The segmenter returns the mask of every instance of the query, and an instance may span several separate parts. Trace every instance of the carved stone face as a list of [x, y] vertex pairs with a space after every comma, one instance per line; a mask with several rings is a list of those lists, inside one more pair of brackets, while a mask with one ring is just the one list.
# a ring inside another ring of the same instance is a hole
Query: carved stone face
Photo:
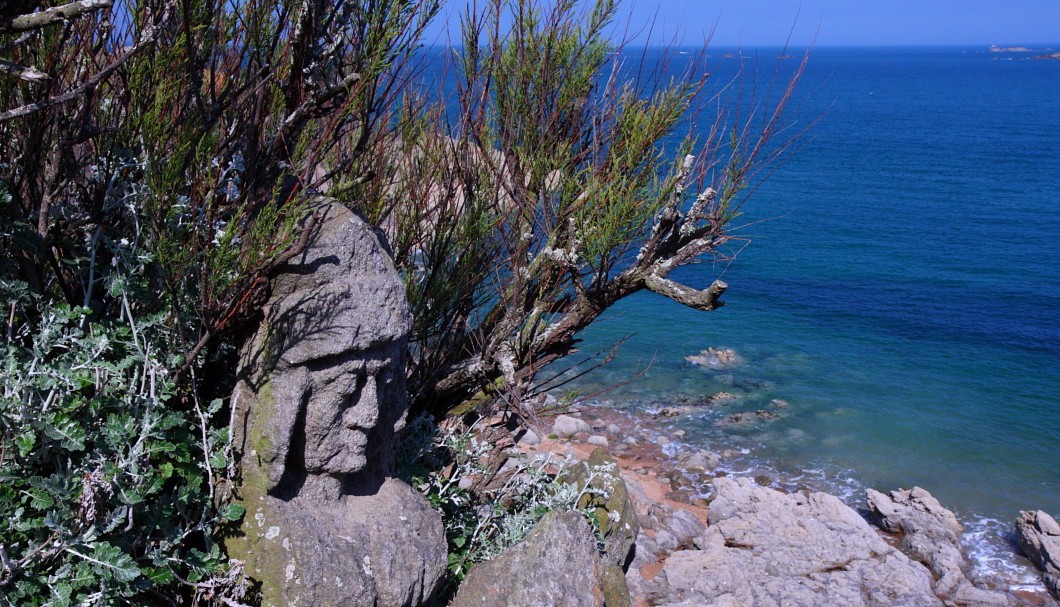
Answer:
[[269, 492], [302, 475], [335, 477], [363, 473], [385, 473], [392, 459], [407, 403], [404, 382], [404, 359], [410, 320], [403, 285], [379, 236], [348, 210], [336, 203], [320, 210], [321, 224], [308, 248], [270, 282], [272, 291], [261, 328], [244, 350], [241, 374], [250, 379], [237, 385], [234, 437], [245, 471], [265, 473]]
[[366, 466], [366, 452], [369, 434], [378, 423], [380, 402], [377, 387], [378, 370], [364, 369], [344, 371], [340, 366], [338, 378], [319, 378], [325, 381], [315, 386], [308, 402], [305, 421], [305, 459], [306, 471], [310, 473], [337, 475], [356, 473]]

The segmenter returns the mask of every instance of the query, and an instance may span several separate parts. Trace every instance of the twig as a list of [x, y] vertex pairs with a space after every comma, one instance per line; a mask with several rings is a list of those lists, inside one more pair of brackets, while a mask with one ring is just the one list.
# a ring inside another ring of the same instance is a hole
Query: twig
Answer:
[[93, 88], [108, 77], [128, 60], [149, 46], [154, 43], [154, 32], [152, 31], [131, 49], [85, 82], [67, 92], [43, 101], [28, 104], [0, 113], [0, 122], [6, 121], [28, 115], [38, 111], [66, 103], [75, 99], [85, 92]]
[[31, 31], [23, 34], [11, 42], [7, 44], [0, 46], [0, 52], [7, 52], [29, 41], [36, 33]]
[[230, 321], [263, 283], [267, 282], [267, 274], [301, 253], [306, 247], [315, 230], [320, 217], [319, 212], [315, 212], [309, 217], [297, 242], [289, 249], [272, 260], [250, 283], [241, 297], [229, 304], [220, 320], [211, 327], [207, 326], [199, 340], [185, 356], [185, 362], [175, 375], [175, 379], [179, 379], [192, 368], [195, 359], [215, 335], [223, 331]]
[[203, 451], [203, 458], [208, 476], [208, 480], [207, 484], [209, 491], [210, 499], [210, 503], [214, 503], [214, 483], [215, 485], [214, 473], [210, 459], [210, 451], [208, 441], [208, 434], [206, 417], [201, 406], [199, 395], [199, 387], [193, 366], [190, 370], [192, 382], [192, 388], [191, 392], [195, 410], [200, 422], [201, 439]]
[[586, 402], [601, 395], [625, 386], [640, 378], [645, 375], [655, 362], [655, 354], [644, 368], [636, 372], [626, 380], [578, 398], [571, 403], [572, 406]]
[[137, 350], [142, 356], [146, 358], [143, 347], [141, 347], [138, 333], [133, 315], [128, 301], [127, 294], [123, 288], [122, 295], [122, 307], [128, 319], [132, 335], [133, 340]]
[[[20, 569], [42, 550], [60, 533], [56, 529], [46, 540], [40, 543], [40, 546], [32, 550], [26, 555], [18, 559], [18, 563], [13, 563], [9, 560], [5, 561], [4, 568], [6, 570], [8, 565], [12, 566], [16, 569]], [[8, 555], [4, 555], [5, 558]]]
[[25, 81], [42, 83], [50, 79], [49, 75], [35, 68], [22, 66], [11, 62], [0, 59], [0, 72], [5, 72], [13, 75]]
[[10, 560], [6, 551], [4, 544], [0, 543], [0, 564], [3, 570], [0, 576], [0, 587], [5, 586], [11, 578], [13, 569], [13, 564]]
[[99, 9], [108, 8], [113, 5], [113, 0], [80, 0], [64, 5], [45, 9], [37, 12], [21, 15], [0, 23], [0, 34], [9, 34], [35, 30], [55, 24], [62, 23], [68, 20]]
[[96, 257], [99, 239], [101, 235], [102, 225], [98, 225], [96, 230], [92, 238], [90, 245], [91, 249], [89, 265], [89, 274], [87, 284], [84, 291], [83, 307], [88, 308], [91, 301], [91, 297], [95, 280], [95, 275]]
[[361, 81], [361, 75], [357, 73], [351, 73], [345, 77], [338, 83], [306, 101], [293, 110], [289, 116], [285, 118], [273, 139], [273, 144], [282, 144], [290, 134], [315, 112], [320, 110], [323, 105], [337, 96], [347, 91], [355, 84]]
[[308, 245], [310, 239], [313, 235], [321, 217], [319, 211], [314, 211], [309, 217], [301, 233], [297, 242], [288, 250], [276, 258], [268, 265], [267, 272], [271, 272], [294, 257], [302, 253]]
[[[530, 397], [534, 397], [563, 386], [607, 364], [614, 359], [617, 352], [629, 337], [625, 336], [610, 346], [599, 350], [580, 361], [571, 365], [564, 369], [557, 372], [547, 379], [537, 383], [531, 391]], [[563, 379], [560, 383], [550, 386], [548, 385], [587, 362], [600, 360], [605, 351], [609, 352], [600, 362], [596, 362], [587, 369], [582, 371], [571, 377]]]

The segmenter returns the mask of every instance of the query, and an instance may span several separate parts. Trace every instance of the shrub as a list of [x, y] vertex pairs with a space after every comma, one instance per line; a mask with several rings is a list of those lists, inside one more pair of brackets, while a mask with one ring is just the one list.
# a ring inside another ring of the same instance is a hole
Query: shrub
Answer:
[[[742, 96], [740, 79], [717, 86], [734, 94], [731, 100], [708, 94], [705, 56], [693, 54], [686, 70], [673, 76], [628, 68], [645, 60], [624, 53], [607, 38], [617, 9], [617, 0], [575, 1], [498, 0], [477, 4], [464, 15], [462, 45], [449, 69], [453, 97], [429, 102], [407, 95], [397, 134], [372, 171], [374, 178], [351, 190], [360, 209], [385, 228], [406, 281], [414, 322], [408, 379], [414, 407], [441, 416], [504, 403], [517, 406], [561, 382], [543, 382], [536, 376], [543, 367], [575, 351], [576, 335], [617, 301], [647, 289], [699, 310], [716, 310], [727, 285], [719, 279], [704, 285], [682, 285], [669, 278], [675, 269], [686, 264], [727, 261], [736, 250], [729, 228], [762, 171], [792, 143], [781, 116], [804, 64], [777, 91]], [[718, 109], [709, 115], [702, 106], [707, 100]]]
[[20, 284], [0, 280], [0, 298], [9, 304], [6, 338], [0, 347], [3, 380], [0, 416], [0, 602], [5, 605], [142, 604], [152, 597], [190, 595], [195, 598], [241, 599], [247, 589], [238, 569], [227, 562], [212, 537], [218, 525], [243, 515], [236, 505], [215, 510], [214, 480], [227, 466], [227, 434], [212, 423], [221, 403], [185, 410], [169, 407], [180, 389], [171, 381], [176, 361], [166, 355], [167, 332], [163, 317], [123, 318], [121, 322], [90, 322], [91, 310], [59, 304], [47, 306], [37, 320], [27, 320], [25, 309], [42, 303]]

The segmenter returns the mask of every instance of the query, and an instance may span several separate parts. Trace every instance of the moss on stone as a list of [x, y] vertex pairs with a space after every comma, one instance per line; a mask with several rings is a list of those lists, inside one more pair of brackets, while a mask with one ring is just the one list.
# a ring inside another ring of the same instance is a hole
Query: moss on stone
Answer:
[[599, 530], [605, 542], [605, 562], [615, 565], [624, 565], [626, 558], [639, 530], [639, 522], [635, 511], [630, 500], [627, 488], [621, 477], [617, 463], [603, 448], [597, 448], [590, 455], [587, 461], [573, 469], [564, 481], [573, 483], [583, 488], [590, 479], [590, 469], [611, 469], [610, 474], [597, 474], [589, 484], [597, 491], [584, 495], [578, 504], [579, 508], [587, 509], [591, 511], [599, 525]]
[[622, 568], [616, 565], [604, 565], [602, 579], [602, 595], [604, 607], [631, 607], [632, 601], [627, 583]]

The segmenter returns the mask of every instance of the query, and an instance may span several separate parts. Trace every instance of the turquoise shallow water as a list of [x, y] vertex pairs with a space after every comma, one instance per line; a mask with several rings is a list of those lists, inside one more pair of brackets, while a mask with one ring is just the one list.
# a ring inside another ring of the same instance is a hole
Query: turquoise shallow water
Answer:
[[[583, 351], [593, 351], [630, 334], [616, 361], [576, 386], [584, 394], [624, 381], [651, 361], [644, 375], [600, 398], [620, 407], [653, 408], [726, 390], [741, 398], [673, 420], [688, 444], [741, 451], [733, 467], [760, 468], [859, 500], [861, 488], [926, 487], [998, 548], [1005, 540], [993, 531], [1008, 526], [1021, 509], [1043, 509], [1060, 516], [1060, 61], [1033, 61], [973, 48], [814, 49], [792, 118], [804, 125], [821, 116], [797, 150], [749, 200], [737, 233], [752, 243], [724, 268], [702, 265], [681, 271], [682, 280], [701, 287], [720, 276], [730, 284], [726, 307], [708, 315], [647, 294], [629, 298], [584, 334]], [[733, 369], [709, 370], [687, 364], [683, 357], [708, 347], [734, 348], [745, 360]], [[736, 411], [769, 408], [773, 398], [789, 402], [778, 420], [721, 429], [714, 422]]]

